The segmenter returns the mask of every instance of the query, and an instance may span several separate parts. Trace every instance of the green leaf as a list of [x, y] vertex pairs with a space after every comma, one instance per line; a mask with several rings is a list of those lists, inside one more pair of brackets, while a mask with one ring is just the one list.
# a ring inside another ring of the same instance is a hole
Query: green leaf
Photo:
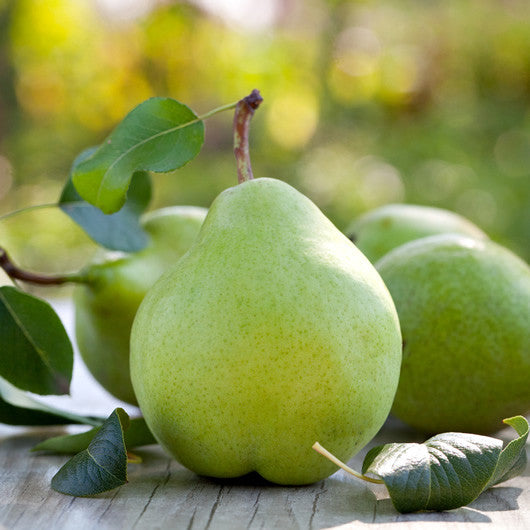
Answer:
[[52, 425], [77, 424], [100, 425], [104, 419], [98, 418], [81, 416], [70, 412], [61, 410], [38, 401], [26, 393], [13, 386], [4, 379], [0, 378], [0, 423], [11, 425]]
[[403, 513], [425, 510], [448, 510], [469, 504], [487, 488], [521, 472], [526, 462], [525, 444], [528, 433], [528, 424], [524, 418], [520, 416], [504, 421], [516, 428], [519, 438], [509, 443], [503, 451], [501, 440], [489, 437], [462, 433], [445, 433], [432, 437], [423, 444], [411, 443], [395, 443], [377, 447], [369, 451], [364, 460], [362, 470], [363, 474], [370, 473], [377, 475], [384, 481], [396, 510]]
[[[48, 439], [38, 444], [31, 451], [48, 451], [65, 454], [74, 454], [86, 449], [96, 434], [100, 431], [101, 427], [96, 427], [80, 434], [58, 436]], [[136, 447], [157, 443], [146, 424], [144, 418], [136, 418], [131, 420], [129, 427], [124, 434], [125, 443], [127, 450]]]
[[10, 286], [1, 286], [0, 294], [0, 375], [18, 388], [40, 394], [68, 394], [73, 364], [73, 351], [71, 343], [59, 318], [51, 306], [46, 302]]
[[0, 423], [11, 425], [23, 426], [30, 425], [34, 426], [41, 425], [61, 425], [71, 423], [71, 421], [63, 417], [57, 416], [51, 413], [35, 409], [29, 409], [21, 407], [17, 407], [10, 404], [0, 396]]
[[204, 125], [188, 107], [170, 98], [155, 97], [143, 102], [130, 112], [105, 141], [92, 155], [75, 167], [72, 176], [73, 184], [82, 198], [106, 213], [116, 213], [124, 204], [127, 190], [134, 172], [141, 171], [167, 172], [179, 168], [195, 157], [200, 150], [204, 139]]
[[52, 488], [59, 492], [75, 496], [89, 496], [113, 489], [127, 482], [127, 456], [124, 438], [124, 430], [128, 428], [129, 418], [125, 411], [117, 407], [100, 428], [86, 449], [75, 455], [56, 473], [51, 482]]
[[82, 152], [74, 161], [69, 178], [64, 187], [59, 202], [60, 208], [75, 222], [97, 243], [109, 249], [127, 252], [136, 252], [145, 247], [148, 242], [148, 236], [139, 223], [140, 216], [150, 202], [151, 196], [151, 181], [148, 173], [144, 171], [138, 171], [133, 174], [126, 201], [123, 207], [116, 213], [109, 215], [104, 214], [101, 210], [83, 200], [75, 188], [72, 179], [72, 173], [79, 164], [95, 153], [98, 147], [92, 147]]
[[521, 416], [516, 416], [502, 421], [515, 429], [520, 437], [510, 441], [502, 451], [493, 474], [488, 483], [487, 487], [493, 486], [519, 475], [525, 469], [527, 462], [527, 455], [525, 450], [525, 446], [529, 433], [529, 425], [526, 419]]

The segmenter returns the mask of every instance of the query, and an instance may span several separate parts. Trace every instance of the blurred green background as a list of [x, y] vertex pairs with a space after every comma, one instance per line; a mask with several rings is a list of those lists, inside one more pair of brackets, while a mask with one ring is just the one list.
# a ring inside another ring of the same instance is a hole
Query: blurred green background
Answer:
[[[306, 194], [342, 229], [358, 214], [388, 202], [409, 202], [449, 208], [470, 218], [496, 239], [530, 261], [530, 8], [528, 0], [333, 0], [197, 0], [193, 2], [153, 0], [0, 0], [0, 214], [35, 204], [56, 202], [74, 157], [85, 147], [100, 143], [117, 122], [138, 103], [153, 95], [171, 96], [189, 105], [199, 114], [247, 95], [254, 88], [259, 88], [265, 100], [254, 119], [251, 134], [251, 152], [255, 175], [282, 178]], [[0, 221], [0, 241], [22, 265], [42, 271], [61, 271], [80, 268], [96, 246], [58, 209], [44, 209]], [[231, 113], [224, 113], [206, 122], [206, 143], [200, 156], [179, 172], [155, 176], [152, 208], [172, 204], [209, 205], [219, 192], [237, 182], [232, 152]]]

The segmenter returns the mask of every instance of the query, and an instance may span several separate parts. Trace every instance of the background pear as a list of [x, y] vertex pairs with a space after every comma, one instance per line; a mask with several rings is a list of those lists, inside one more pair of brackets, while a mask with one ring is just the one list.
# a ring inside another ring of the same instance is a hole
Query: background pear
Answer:
[[317, 440], [341, 459], [348, 460], [378, 432], [390, 409], [398, 380], [401, 357], [401, 334], [393, 302], [379, 275], [362, 253], [330, 222], [310, 200], [283, 182], [266, 178], [250, 180], [223, 192], [213, 203], [199, 235], [189, 252], [153, 286], [142, 303], [134, 322], [131, 339], [131, 378], [145, 420], [159, 442], [182, 464], [197, 473], [216, 477], [236, 477], [254, 471], [271, 481], [282, 484], [307, 484], [321, 479], [336, 471], [336, 466], [311, 449]]
[[87, 282], [76, 286], [74, 293], [76, 336], [79, 349], [84, 362], [97, 381], [108, 391], [119, 399], [132, 404], [137, 404], [129, 374], [129, 348], [130, 332], [133, 320], [140, 303], [148, 290], [168, 267], [174, 264], [188, 249], [196, 237], [207, 213], [206, 209], [189, 206], [176, 206], [160, 209], [146, 214], [142, 219], [142, 225], [151, 238], [148, 246], [141, 251], [133, 254], [114, 252], [104, 252], [82, 272]]
[[396, 304], [402, 328], [404, 347], [400, 381], [393, 408], [394, 414], [414, 427], [430, 433], [449, 431], [488, 433], [500, 429], [504, 418], [530, 412], [530, 267], [508, 250], [490, 241], [479, 241], [456, 235], [438, 235], [407, 243], [391, 251], [376, 264]]
[[394, 248], [404, 243], [426, 236], [445, 233], [455, 233], [469, 236], [478, 239], [487, 239], [486, 234], [469, 220], [451, 211], [439, 208], [407, 204], [388, 204], [368, 212], [352, 222], [345, 232], [346, 234], [367, 257], [373, 263]]

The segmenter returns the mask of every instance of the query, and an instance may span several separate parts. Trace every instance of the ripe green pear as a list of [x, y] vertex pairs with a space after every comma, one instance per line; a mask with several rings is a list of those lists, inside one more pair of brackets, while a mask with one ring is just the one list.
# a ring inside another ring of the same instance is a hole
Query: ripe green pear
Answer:
[[392, 249], [405, 243], [419, 238], [442, 233], [455, 233], [469, 236], [480, 240], [487, 239], [486, 234], [469, 220], [451, 211], [439, 208], [405, 204], [389, 204], [370, 211], [356, 219], [345, 231], [348, 236], [373, 264]]
[[489, 433], [499, 429], [503, 418], [530, 412], [530, 267], [508, 250], [490, 241], [479, 241], [459, 235], [437, 235], [410, 242], [391, 251], [376, 264], [396, 304], [401, 324], [404, 344], [402, 370], [393, 410], [396, 416], [418, 429], [431, 433], [454, 431]]
[[131, 375], [136, 396], [148, 425], [162, 446], [185, 466], [199, 474], [215, 477], [239, 477], [255, 470], [267, 480], [281, 484], [308, 484], [334, 473], [337, 467], [311, 449], [317, 439], [340, 458], [348, 460], [374, 436], [389, 413], [398, 380], [401, 357], [401, 336], [395, 308], [386, 287], [371, 264], [310, 200], [282, 181], [261, 177], [226, 190], [214, 201], [198, 237], [189, 252], [148, 292], [135, 318], [131, 338]]
[[86, 365], [97, 381], [108, 391], [119, 399], [132, 404], [137, 404], [129, 374], [129, 345], [132, 323], [138, 307], [148, 290], [168, 267], [174, 264], [189, 248], [196, 237], [207, 213], [206, 209], [190, 206], [178, 206], [160, 209], [145, 215], [142, 219], [143, 227], [150, 237], [149, 245], [139, 252], [132, 254], [106, 252], [86, 268], [83, 274], [87, 282], [76, 287], [74, 294], [76, 338], [81, 355]]

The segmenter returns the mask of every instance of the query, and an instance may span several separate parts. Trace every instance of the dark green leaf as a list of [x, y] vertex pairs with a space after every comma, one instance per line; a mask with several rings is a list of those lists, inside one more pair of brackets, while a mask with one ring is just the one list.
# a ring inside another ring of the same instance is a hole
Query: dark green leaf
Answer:
[[62, 323], [52, 307], [46, 302], [10, 286], [1, 286], [0, 291], [0, 375], [18, 388], [40, 394], [65, 394], [69, 392], [73, 363], [73, 349]]
[[511, 442], [502, 451], [502, 441], [494, 438], [464, 433], [447, 433], [438, 435], [428, 440], [424, 444], [408, 443], [400, 443], [388, 444], [374, 448], [366, 455], [362, 470], [363, 474], [372, 473], [383, 479], [393, 503], [397, 510], [403, 513], [424, 510], [447, 510], [457, 508], [471, 502], [485, 489], [521, 472], [525, 464], [525, 444], [528, 433], [528, 422], [521, 416], [504, 421], [516, 428], [519, 438]]
[[75, 187], [83, 199], [107, 213], [117, 212], [125, 202], [125, 197], [133, 173], [140, 170], [159, 172], [167, 172], [183, 166], [198, 154], [204, 139], [204, 125], [189, 108], [173, 99], [157, 97], [145, 101], [130, 112], [96, 151], [73, 170], [72, 179]]
[[33, 409], [28, 409], [11, 405], [0, 397], [0, 423], [11, 425], [23, 426], [31, 425], [35, 426], [40, 425], [59, 425], [73, 423], [70, 420], [44, 411]]
[[145, 247], [149, 239], [139, 222], [139, 218], [151, 199], [151, 181], [148, 173], [144, 171], [134, 172], [127, 195], [127, 199], [123, 207], [116, 213], [109, 215], [104, 214], [101, 210], [83, 200], [73, 185], [71, 176], [75, 168], [94, 153], [98, 149], [93, 147], [82, 152], [73, 163], [69, 178], [62, 192], [59, 202], [60, 208], [78, 224], [97, 243], [111, 250], [119, 250], [127, 252], [135, 252]]
[[521, 416], [516, 416], [502, 421], [515, 429], [519, 437], [509, 442], [503, 449], [499, 458], [494, 472], [488, 483], [487, 487], [493, 486], [516, 476], [520, 474], [525, 469], [527, 461], [527, 455], [525, 450], [525, 446], [529, 433], [529, 426], [527, 420]]
[[[40, 443], [33, 448], [32, 451], [49, 451], [57, 453], [70, 454], [74, 454], [86, 449], [94, 437], [102, 427], [96, 427], [83, 433], [71, 435], [66, 435], [50, 438]], [[157, 443], [147, 426], [143, 418], [136, 418], [131, 420], [129, 427], [124, 433], [125, 445], [128, 450], [135, 447]]]
[[59, 492], [75, 496], [89, 496], [113, 489], [127, 482], [127, 456], [124, 438], [124, 430], [128, 428], [129, 418], [123, 409], [119, 408], [114, 410], [98, 431], [86, 449], [72, 457], [56, 474], [52, 479], [52, 488]]
[[91, 417], [86, 417], [58, 409], [38, 401], [26, 393], [18, 389], [0, 377], [0, 423], [12, 425], [50, 425], [79, 424], [98, 425], [102, 423], [103, 419]]

